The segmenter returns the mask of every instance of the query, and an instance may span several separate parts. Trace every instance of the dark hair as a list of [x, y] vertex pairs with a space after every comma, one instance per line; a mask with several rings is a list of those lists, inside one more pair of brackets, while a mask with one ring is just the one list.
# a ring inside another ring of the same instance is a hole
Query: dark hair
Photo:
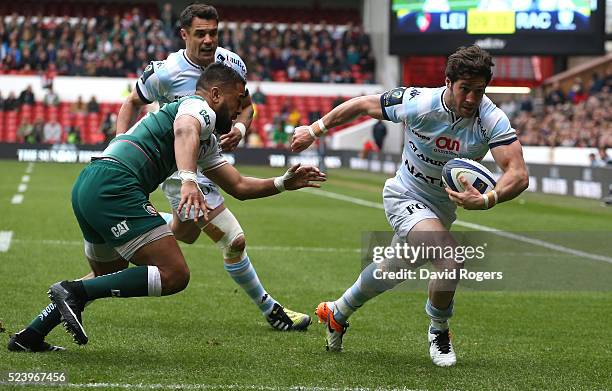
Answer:
[[209, 20], [215, 20], [219, 23], [219, 17], [217, 11], [213, 6], [205, 4], [198, 3], [194, 3], [186, 7], [181, 13], [179, 19], [181, 28], [186, 28], [191, 27], [192, 21], [194, 17]]
[[228, 86], [233, 86], [237, 83], [245, 84], [245, 82], [235, 70], [228, 66], [215, 62], [206, 67], [198, 80], [197, 85], [197, 89], [209, 89], [212, 87], [219, 86], [223, 87]]
[[492, 71], [491, 69], [494, 65], [491, 55], [486, 51], [475, 45], [467, 47], [460, 47], [452, 54], [448, 58], [445, 72], [445, 76], [452, 82], [462, 79], [467, 79], [477, 77], [485, 77], [487, 85], [492, 77]]

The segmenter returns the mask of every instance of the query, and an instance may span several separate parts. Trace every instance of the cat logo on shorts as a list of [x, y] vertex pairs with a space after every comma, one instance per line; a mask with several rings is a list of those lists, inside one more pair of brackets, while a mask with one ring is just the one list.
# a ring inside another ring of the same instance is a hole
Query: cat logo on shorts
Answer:
[[143, 208], [144, 208], [146, 212], [153, 216], [155, 216], [159, 215], [159, 214], [155, 208], [151, 203], [145, 203], [144, 205], [143, 203]]
[[115, 238], [118, 238], [129, 231], [129, 228], [126, 220], [123, 220], [115, 226], [110, 229]]

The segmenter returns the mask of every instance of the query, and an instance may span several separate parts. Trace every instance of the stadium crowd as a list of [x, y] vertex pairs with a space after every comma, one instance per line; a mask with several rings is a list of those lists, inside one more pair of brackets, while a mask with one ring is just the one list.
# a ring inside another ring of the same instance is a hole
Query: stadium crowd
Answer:
[[[169, 53], [183, 47], [176, 15], [171, 4], [167, 2], [162, 9], [159, 18], [146, 18], [138, 7], [123, 15], [110, 15], [105, 6], [100, 7], [99, 15], [92, 19], [82, 18], [30, 16], [23, 17], [14, 14], [6, 18], [0, 18], [0, 73], [30, 74], [40, 72], [52, 72], [60, 75], [128, 77], [138, 75], [151, 59], [165, 59]], [[322, 22], [316, 29], [312, 26], [299, 24], [281, 29], [275, 25], [268, 27], [248, 22], [223, 24], [219, 31], [219, 45], [236, 52], [247, 64], [252, 80], [301, 81], [340, 83], [373, 83], [375, 61], [371, 51], [370, 38], [359, 25], [329, 26]]]
[[612, 74], [605, 77], [594, 74], [590, 86], [586, 87], [580, 79], [576, 79], [569, 91], [565, 93], [556, 83], [544, 98], [544, 104], [537, 107], [529, 96], [518, 102], [508, 102], [501, 105], [502, 109], [508, 114], [514, 127], [519, 133], [520, 140], [523, 145], [608, 148], [612, 146]]

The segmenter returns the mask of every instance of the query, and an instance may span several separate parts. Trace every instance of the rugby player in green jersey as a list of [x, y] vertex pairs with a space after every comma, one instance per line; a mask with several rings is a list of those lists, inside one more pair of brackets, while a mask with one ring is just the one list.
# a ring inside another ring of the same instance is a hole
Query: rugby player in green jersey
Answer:
[[[58, 282], [50, 287], [48, 293], [53, 305], [58, 309], [65, 327], [79, 345], [88, 342], [81, 315], [87, 302], [106, 297], [134, 297], [172, 295], [186, 289], [190, 276], [189, 269], [182, 253], [168, 225], [149, 201], [149, 196], [169, 175], [178, 170], [182, 184], [178, 212], [188, 215], [193, 209], [195, 218], [207, 218], [207, 208], [205, 196], [197, 184], [196, 172], [198, 168], [230, 195], [241, 200], [271, 196], [286, 190], [294, 190], [305, 187], [319, 187], [318, 182], [325, 181], [325, 175], [316, 168], [296, 165], [290, 168], [283, 176], [267, 179], [244, 177], [221, 156], [213, 130], [222, 134], [229, 131], [233, 120], [239, 114], [241, 99], [245, 93], [245, 82], [233, 69], [219, 63], [208, 66], [198, 80], [196, 95], [182, 98], [166, 105], [157, 112], [148, 114], [127, 132], [115, 138], [98, 158], [85, 168], [77, 179], [72, 191], [72, 205], [84, 238], [86, 256], [96, 276], [91, 279]], [[30, 328], [11, 338], [8, 350], [26, 350], [18, 337]], [[55, 350], [43, 340], [31, 350]], [[136, 266], [128, 268], [128, 261]]]

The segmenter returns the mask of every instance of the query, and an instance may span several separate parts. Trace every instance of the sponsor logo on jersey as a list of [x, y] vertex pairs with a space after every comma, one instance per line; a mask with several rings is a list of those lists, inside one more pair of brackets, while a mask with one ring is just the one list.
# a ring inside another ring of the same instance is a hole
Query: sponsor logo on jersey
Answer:
[[482, 124], [482, 122], [480, 117], [479, 115], [476, 119], [476, 124], [484, 140], [488, 143], [490, 139], [491, 138], [487, 135], [488, 131]]
[[437, 148], [433, 148], [433, 151], [443, 154], [457, 155], [459, 153], [461, 144], [458, 140], [443, 136], [441, 136], [435, 139], [435, 144]]
[[147, 82], [146, 81], [150, 76], [154, 74], [154, 71], [153, 62], [152, 62], [148, 64], [140, 78], [143, 84]]
[[157, 216], [158, 214], [158, 213], [154, 206], [149, 202], [146, 203], [142, 205], [145, 211], [149, 214], [153, 216]]
[[419, 150], [416, 146], [412, 141], [409, 141], [409, 145], [416, 156], [421, 160], [427, 163], [438, 167], [442, 167], [447, 162], [445, 161], [441, 161], [433, 159], [421, 152], [419, 152]]
[[205, 122], [207, 126], [210, 126], [211, 123], [209, 115], [205, 109], [202, 109], [199, 113], [204, 119]]
[[419, 138], [426, 141], [430, 141], [431, 139], [431, 137], [423, 135], [422, 133], [418, 132], [412, 128], [410, 128], [410, 131]]
[[126, 220], [123, 220], [115, 226], [110, 228], [111, 232], [112, 233], [114, 237], [118, 238], [123, 235], [129, 231], [129, 228]]
[[388, 107], [396, 105], [402, 103], [404, 93], [406, 89], [407, 88], [401, 87], [399, 87], [388, 91], [383, 94], [383, 103], [385, 107]]
[[416, 96], [420, 95], [421, 92], [415, 88], [412, 88], [409, 95], [410, 95], [409, 101], [416, 97]]
[[415, 166], [411, 164], [409, 160], [405, 160], [404, 163], [406, 167], [408, 172], [414, 177], [426, 183], [431, 185], [435, 185], [439, 187], [445, 187], [441, 179], [437, 177], [433, 177], [424, 174], [417, 170]]
[[417, 203], [412, 203], [407, 206], [406, 208], [409, 214], [411, 215], [415, 213], [417, 209], [418, 210], [428, 210], [429, 208], [425, 205], [419, 202], [415, 202]]

